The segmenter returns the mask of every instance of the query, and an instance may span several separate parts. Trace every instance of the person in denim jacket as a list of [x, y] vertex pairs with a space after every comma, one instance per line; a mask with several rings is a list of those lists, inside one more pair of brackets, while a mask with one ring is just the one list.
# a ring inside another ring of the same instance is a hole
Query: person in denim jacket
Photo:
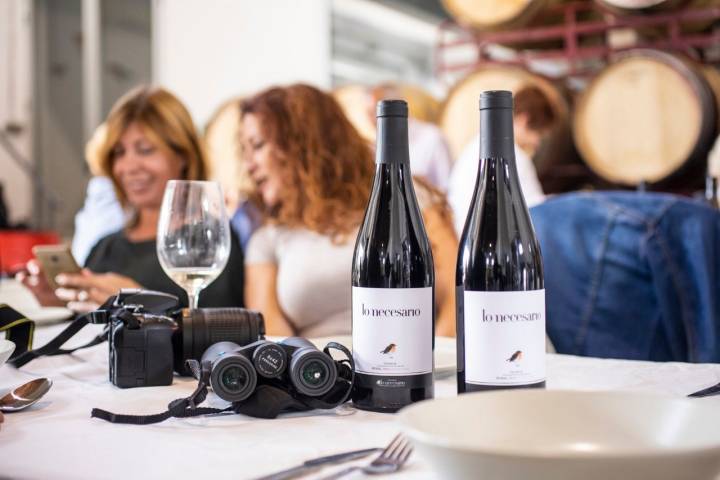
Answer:
[[602, 357], [660, 361], [720, 362], [720, 212], [699, 202], [667, 194], [624, 192], [570, 193], [556, 197], [530, 210], [544, 258], [548, 333], [559, 353]]

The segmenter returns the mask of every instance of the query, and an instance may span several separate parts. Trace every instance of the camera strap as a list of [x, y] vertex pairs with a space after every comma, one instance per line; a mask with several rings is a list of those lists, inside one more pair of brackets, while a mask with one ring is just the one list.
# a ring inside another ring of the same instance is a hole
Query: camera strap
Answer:
[[[177, 297], [159, 292], [131, 289], [121, 289], [119, 294], [111, 297], [97, 310], [77, 316], [70, 325], [66, 327], [63, 331], [41, 348], [30, 350], [32, 341], [32, 327], [29, 335], [30, 339], [27, 348], [20, 349], [19, 346], [9, 363], [16, 368], [20, 368], [31, 361], [42, 356], [51, 356], [68, 354], [97, 345], [104, 342], [108, 339], [110, 326], [108, 317], [112, 316], [112, 309], [120, 297], [124, 295], [123, 299], [132, 301], [138, 298], [151, 309], [165, 310], [177, 304]], [[101, 333], [86, 344], [70, 349], [62, 349], [61, 347], [78, 332], [89, 323], [102, 324], [108, 324]], [[119, 312], [118, 317], [123, 319], [128, 323], [136, 322], [135, 318], [128, 312]], [[8, 307], [0, 305], [0, 330], [2, 330], [2, 313], [4, 308], [11, 310], [15, 315], [10, 314], [11, 318], [21, 315]]]
[[175, 400], [168, 405], [167, 411], [152, 415], [134, 415], [116, 414], [97, 408], [92, 409], [91, 416], [113, 423], [142, 425], [158, 423], [172, 417], [183, 418], [205, 415], [228, 413], [228, 412], [269, 419], [274, 418], [283, 413], [316, 409], [332, 409], [344, 403], [349, 399], [354, 383], [354, 364], [351, 352], [345, 346], [331, 341], [322, 351], [329, 356], [331, 350], [338, 350], [345, 355], [346, 359], [335, 361], [338, 372], [338, 380], [331, 391], [319, 398], [302, 395], [290, 388], [282, 387], [279, 383], [258, 385], [253, 394], [242, 402], [236, 402], [223, 409], [197, 406], [206, 400], [210, 384], [211, 362], [205, 362], [201, 365], [197, 360], [188, 360], [186, 363], [198, 381], [198, 386], [189, 397]]
[[78, 350], [88, 348], [100, 344], [107, 340], [108, 332], [107, 326], [101, 334], [97, 335], [93, 340], [83, 345], [70, 349], [61, 349], [62, 346], [79, 331], [89, 323], [89, 315], [82, 315], [78, 317], [59, 334], [45, 345], [37, 349], [32, 350], [28, 350], [10, 360], [9, 363], [16, 368], [20, 368], [31, 361], [42, 356], [51, 356], [65, 354], [70, 354]]

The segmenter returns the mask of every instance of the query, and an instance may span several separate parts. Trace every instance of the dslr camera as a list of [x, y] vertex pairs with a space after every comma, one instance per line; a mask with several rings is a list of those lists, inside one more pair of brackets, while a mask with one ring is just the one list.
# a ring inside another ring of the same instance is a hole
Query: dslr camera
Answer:
[[208, 308], [191, 310], [181, 308], [177, 296], [155, 291], [132, 289], [123, 289], [95, 311], [89, 314], [89, 323], [108, 324], [109, 362], [109, 379], [115, 385], [122, 388], [171, 385], [174, 371], [186, 376], [190, 374], [184, 365], [187, 359], [199, 359], [209, 346], [222, 341], [229, 341], [239, 345], [246, 345], [264, 339], [265, 330], [262, 316], [259, 312], [238, 308]]
[[208, 348], [202, 356], [202, 364], [211, 364], [210, 377], [210, 386], [218, 397], [230, 402], [238, 402], [247, 399], [255, 390], [258, 383], [289, 387], [297, 393], [311, 397], [320, 397], [326, 394], [334, 387], [338, 377], [338, 370], [335, 362], [331, 356], [318, 349], [308, 340], [300, 337], [290, 337], [277, 343], [266, 340], [259, 340], [244, 346], [228, 341], [217, 343]]

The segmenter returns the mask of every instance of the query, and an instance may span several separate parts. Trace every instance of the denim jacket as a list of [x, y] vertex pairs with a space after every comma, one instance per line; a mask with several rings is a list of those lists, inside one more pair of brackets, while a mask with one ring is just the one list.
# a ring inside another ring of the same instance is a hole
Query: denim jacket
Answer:
[[560, 195], [530, 210], [544, 259], [548, 333], [559, 353], [603, 357], [661, 361], [720, 362], [720, 212], [700, 202], [667, 194], [624, 192], [595, 192]]

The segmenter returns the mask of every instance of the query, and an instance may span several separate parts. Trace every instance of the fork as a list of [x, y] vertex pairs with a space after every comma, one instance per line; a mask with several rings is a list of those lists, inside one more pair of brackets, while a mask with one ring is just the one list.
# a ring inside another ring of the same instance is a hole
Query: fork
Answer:
[[361, 471], [366, 474], [372, 475], [376, 475], [392, 473], [398, 471], [406, 462], [412, 453], [413, 449], [405, 438], [401, 434], [397, 434], [376, 459], [364, 466], [351, 466], [319, 480], [333, 480], [345, 476], [354, 471]]

